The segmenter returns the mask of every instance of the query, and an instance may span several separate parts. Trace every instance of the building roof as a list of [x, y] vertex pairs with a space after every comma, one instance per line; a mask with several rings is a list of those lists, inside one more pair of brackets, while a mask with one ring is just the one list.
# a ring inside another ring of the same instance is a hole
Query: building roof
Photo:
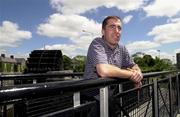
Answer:
[[16, 63], [17, 61], [13, 58], [5, 57], [1, 57], [0, 55], [0, 62], [12, 63]]
[[26, 60], [23, 58], [15, 58], [15, 59], [18, 64], [25, 63]]

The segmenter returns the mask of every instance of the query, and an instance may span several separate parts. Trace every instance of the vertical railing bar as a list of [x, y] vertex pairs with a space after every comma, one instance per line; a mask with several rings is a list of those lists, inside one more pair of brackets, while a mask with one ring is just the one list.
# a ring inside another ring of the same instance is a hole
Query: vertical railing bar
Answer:
[[[123, 89], [122, 84], [119, 84], [119, 93], [122, 93], [123, 91]], [[120, 97], [120, 105], [122, 106], [123, 99], [124, 98]], [[123, 117], [123, 112], [121, 111], [120, 117]]]
[[177, 101], [178, 107], [177, 105], [178, 109], [178, 112], [180, 112], [180, 91], [179, 87], [180, 89], [179, 80], [179, 76], [178, 75], [180, 74], [177, 74], [176, 78], [177, 88]]
[[1, 78], [0, 83], [1, 88], [3, 86], [2, 82], [3, 80]]
[[37, 79], [33, 79], [33, 84], [37, 84]]
[[159, 111], [158, 106], [158, 91], [157, 87], [158, 83], [157, 84], [157, 80], [156, 78], [153, 82], [154, 86], [153, 84], [153, 94], [154, 92], [153, 99], [153, 117], [158, 117], [159, 116], [158, 111]]
[[173, 117], [173, 111], [172, 98], [172, 89], [173, 91], [172, 86], [172, 79], [173, 78], [169, 77], [169, 100], [170, 112], [170, 116]]
[[3, 108], [3, 117], [7, 117], [7, 105], [4, 105]]
[[80, 106], [80, 92], [74, 92], [73, 97], [73, 106], [75, 107]]
[[109, 115], [108, 116], [109, 113], [109, 109], [108, 111], [109, 106], [108, 101], [108, 86], [107, 86], [103, 88], [100, 88], [100, 117], [108, 117]]

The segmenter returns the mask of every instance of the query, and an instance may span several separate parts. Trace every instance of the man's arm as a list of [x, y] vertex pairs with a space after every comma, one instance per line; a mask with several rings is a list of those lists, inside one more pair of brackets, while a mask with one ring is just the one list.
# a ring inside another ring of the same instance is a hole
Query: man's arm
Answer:
[[137, 83], [141, 81], [142, 79], [142, 78], [139, 73], [140, 72], [138, 72], [134, 70], [134, 71], [123, 69], [120, 68], [113, 65], [107, 64], [97, 64], [96, 66], [97, 72], [100, 76], [104, 78], [106, 77], [110, 78], [113, 77], [117, 77], [122, 78], [129, 79], [134, 82]]
[[137, 64], [136, 64], [130, 69], [135, 70], [139, 72], [141, 72], [141, 70]]
[[[141, 70], [137, 64], [136, 64], [130, 69], [128, 70], [133, 71], [137, 71], [137, 72], [139, 75], [139, 77], [143, 78], [143, 76]], [[141, 80], [140, 82], [136, 83], [135, 84], [136, 89], [137, 88], [141, 88], [142, 84]], [[135, 79], [135, 76], [133, 76], [131, 77]]]

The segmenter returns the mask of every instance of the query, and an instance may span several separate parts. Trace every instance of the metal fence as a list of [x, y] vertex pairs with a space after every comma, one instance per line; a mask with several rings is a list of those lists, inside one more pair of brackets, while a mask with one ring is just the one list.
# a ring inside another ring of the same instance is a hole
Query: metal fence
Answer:
[[[0, 116], [7, 117], [33, 117], [40, 116], [47, 117], [51, 116], [66, 117], [94, 117], [94, 113], [89, 112], [97, 112], [100, 117], [111, 117], [111, 112], [112, 108], [116, 110], [116, 115], [114, 116], [121, 117], [125, 116], [130, 117], [175, 117], [179, 113], [180, 105], [180, 95], [179, 76], [178, 72], [173, 72], [167, 71], [165, 72], [147, 73], [142, 75], [144, 76], [143, 85], [141, 89], [137, 89], [133, 88], [133, 84], [129, 81], [121, 79], [98, 78], [100, 79], [82, 80], [81, 78], [83, 74], [82, 73], [52, 74], [44, 74], [10, 75], [0, 75], [1, 82], [0, 93], [0, 105], [1, 111]], [[91, 90], [96, 90], [99, 89], [99, 103], [95, 98], [89, 99], [81, 97], [82, 92], [88, 92]], [[10, 80], [14, 82], [18, 82], [22, 83], [22, 80], [28, 80], [32, 81], [28, 83], [35, 83], [33, 84], [21, 84], [9, 86], [4, 86], [4, 82], [7, 80]], [[71, 77], [71, 80], [63, 81], [61, 80], [65, 77]], [[51, 78], [55, 78], [55, 81], [49, 80]], [[38, 80], [42, 82], [38, 84]], [[56, 80], [59, 78], [60, 81]]]

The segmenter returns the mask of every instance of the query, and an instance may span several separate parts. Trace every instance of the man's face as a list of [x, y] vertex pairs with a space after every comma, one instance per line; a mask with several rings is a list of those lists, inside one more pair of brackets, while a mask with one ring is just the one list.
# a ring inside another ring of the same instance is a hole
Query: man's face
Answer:
[[116, 19], [109, 19], [107, 23], [107, 24], [103, 30], [102, 28], [102, 33], [104, 36], [104, 38], [109, 46], [112, 47], [118, 46], [117, 45], [120, 39], [121, 33], [122, 22], [120, 20]]

